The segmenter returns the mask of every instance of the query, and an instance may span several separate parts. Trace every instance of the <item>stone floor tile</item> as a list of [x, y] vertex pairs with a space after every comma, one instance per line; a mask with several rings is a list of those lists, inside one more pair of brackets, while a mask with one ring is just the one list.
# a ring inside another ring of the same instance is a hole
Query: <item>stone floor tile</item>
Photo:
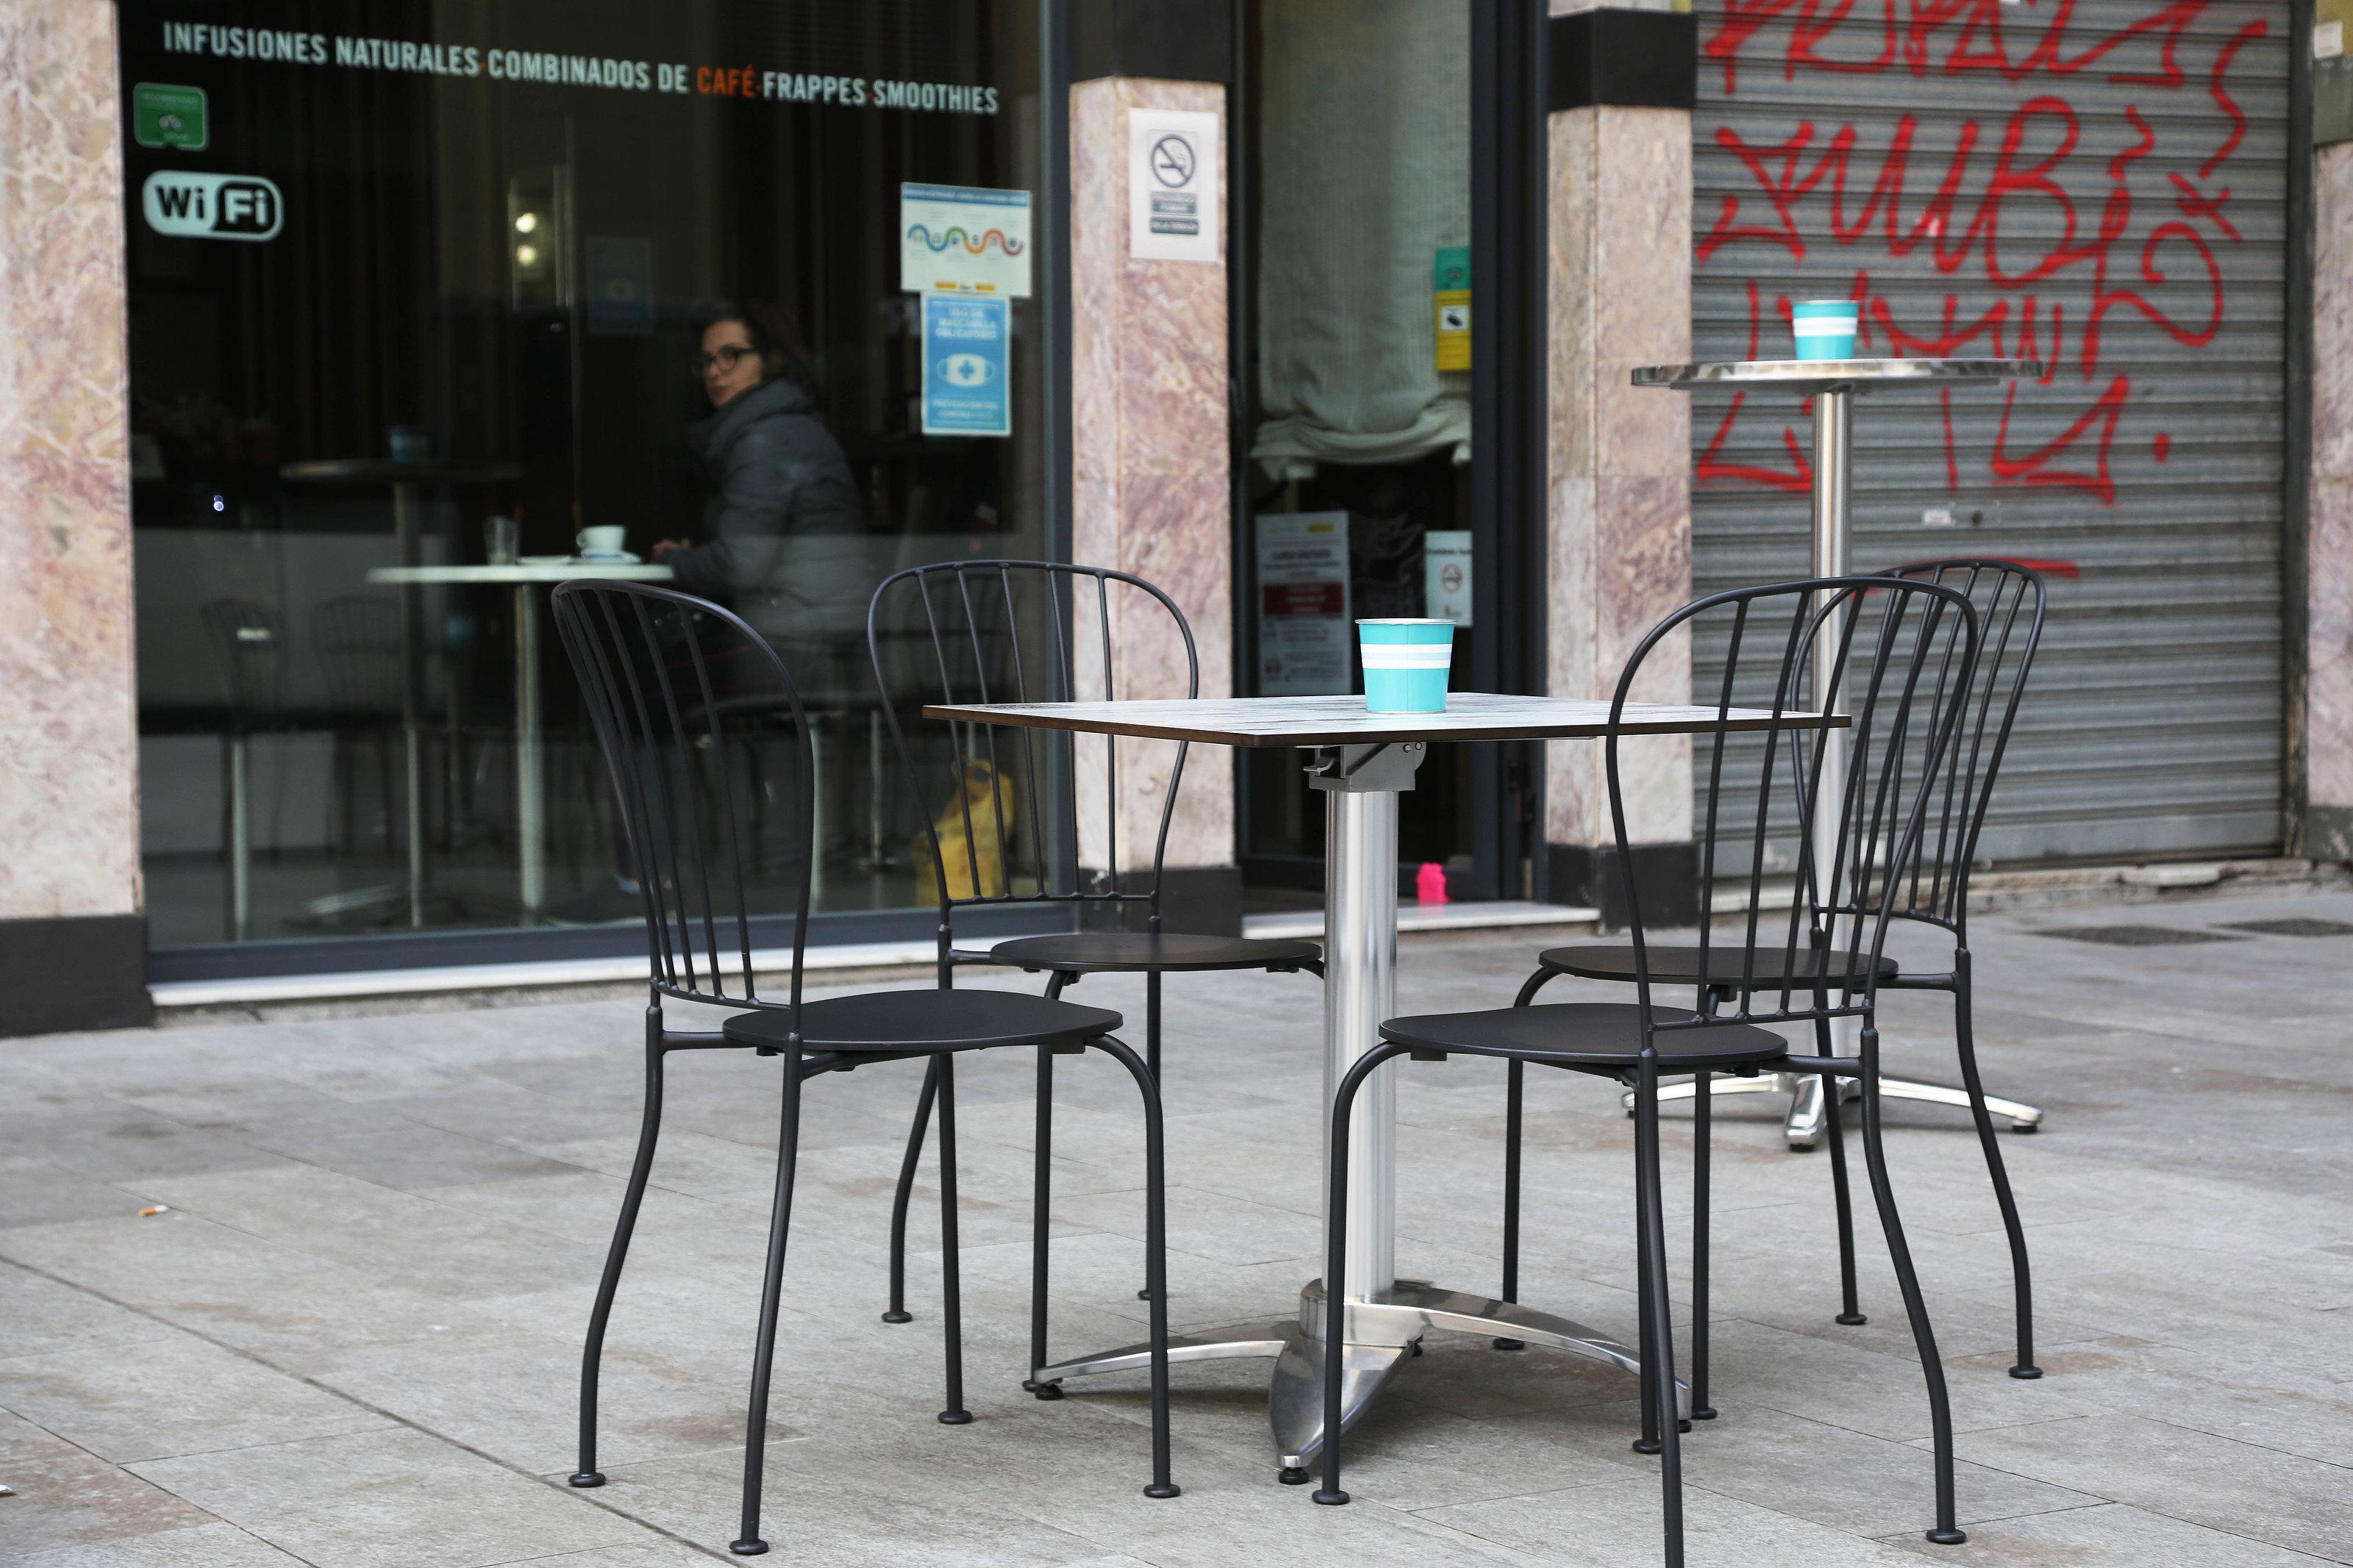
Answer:
[[[1657, 1561], [1662, 1549], [1662, 1488], [1655, 1475], [1632, 1477], [1514, 1498], [1433, 1509], [1421, 1517], [1489, 1542], [1514, 1548], [1550, 1568], [1619, 1568]], [[1683, 1498], [1686, 1562], [1693, 1568], [1915, 1568], [1916, 1561], [1896, 1550], [1765, 1507], [1687, 1485]]]
[[109, 1547], [117, 1542], [206, 1524], [211, 1517], [201, 1509], [117, 1466], [54, 1436], [35, 1430], [21, 1431], [5, 1458], [5, 1481], [16, 1495], [0, 1499], [0, 1561], [69, 1546]]
[[390, 1423], [379, 1414], [178, 1330], [154, 1324], [144, 1340], [0, 1359], [0, 1405], [103, 1458], [123, 1463], [386, 1427]]
[[473, 1568], [513, 1562], [534, 1549], [542, 1555], [647, 1541], [646, 1528], [568, 1489], [530, 1479], [423, 1433], [393, 1429], [143, 1463], [131, 1471], [302, 1559], [355, 1568]]
[[2105, 1504], [1971, 1526], [1968, 1542], [1959, 1548], [1931, 1544], [1912, 1534], [1889, 1538], [1888, 1543], [1915, 1551], [1923, 1557], [1961, 1568], [1993, 1568], [2012, 1564], [2065, 1564], [2067, 1568], [2312, 1568], [2323, 1559], [2120, 1504]]
[[1965, 1435], [1957, 1444], [1963, 1459], [2021, 1475], [2028, 1475], [2209, 1528], [2326, 1558], [2353, 1561], [2353, 1470], [2141, 1416], [2099, 1415]]
[[301, 1568], [301, 1561], [231, 1523], [213, 1522], [67, 1546], [22, 1556], [0, 1552], [0, 1559], [21, 1568]]
[[[1774, 1411], [1730, 1409], [1710, 1423], [1696, 1425], [1682, 1450], [1688, 1482], [1862, 1536], [1884, 1536], [1912, 1525], [1925, 1531], [1934, 1523], [1934, 1468], [1926, 1450]], [[1962, 1524], [2084, 1505], [2097, 1499], [2027, 1475], [1960, 1462], [1956, 1468], [1957, 1516]]]
[[5, 1341], [0, 1342], [0, 1355], [34, 1354], [82, 1348], [152, 1335], [155, 1325], [149, 1320], [69, 1285], [20, 1267], [0, 1262], [0, 1322], [7, 1325]]
[[0, 1155], [0, 1229], [134, 1215], [151, 1201], [121, 1187], [73, 1173], [59, 1165], [22, 1154]]

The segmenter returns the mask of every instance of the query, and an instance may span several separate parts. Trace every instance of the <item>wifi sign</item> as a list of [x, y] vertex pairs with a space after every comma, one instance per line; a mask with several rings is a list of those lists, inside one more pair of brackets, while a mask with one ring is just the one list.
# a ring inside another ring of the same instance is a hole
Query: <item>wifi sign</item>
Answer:
[[142, 209], [149, 226], [158, 233], [176, 237], [264, 242], [277, 236], [282, 225], [282, 199], [276, 184], [264, 177], [159, 170], [149, 176], [142, 190]]

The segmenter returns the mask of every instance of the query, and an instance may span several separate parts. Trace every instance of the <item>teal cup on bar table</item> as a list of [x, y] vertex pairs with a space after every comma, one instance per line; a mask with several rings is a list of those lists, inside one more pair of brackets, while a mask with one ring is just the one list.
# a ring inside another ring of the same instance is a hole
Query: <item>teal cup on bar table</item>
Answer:
[[1860, 311], [1852, 300], [1800, 301], [1791, 305], [1796, 359], [1802, 361], [1845, 360], [1854, 357]]
[[1454, 626], [1451, 620], [1398, 618], [1357, 620], [1367, 711], [1383, 713], [1440, 712], [1445, 710]]

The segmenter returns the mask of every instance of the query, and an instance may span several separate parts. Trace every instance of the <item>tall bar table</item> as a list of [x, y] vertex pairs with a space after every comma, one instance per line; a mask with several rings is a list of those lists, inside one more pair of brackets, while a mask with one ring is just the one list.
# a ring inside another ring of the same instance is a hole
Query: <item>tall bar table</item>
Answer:
[[[1857, 395], [1886, 387], [1948, 387], [1955, 383], [1985, 383], [2040, 377], [2044, 367], [2037, 361], [2010, 359], [1871, 359], [1822, 361], [1712, 362], [1643, 367], [1630, 373], [1633, 386], [1686, 390], [1722, 387], [1793, 392], [1811, 397], [1813, 409], [1812, 574], [1820, 578], [1851, 573], [1852, 404]], [[1825, 1126], [1824, 1077], [1810, 1074], [1719, 1079], [1716, 1093], [1781, 1092], [1791, 1096], [1784, 1138], [1794, 1148], [1813, 1148]], [[1968, 1108], [1967, 1093], [1949, 1087], [1882, 1078], [1882, 1096]], [[1841, 798], [1847, 769], [1846, 735], [1833, 731], [1823, 737], [1824, 799]], [[1988, 1096], [1987, 1107], [2021, 1131], [2039, 1127], [2044, 1112], [2022, 1102]], [[1829, 638], [1816, 642], [1816, 690], [1837, 689], [1836, 650]], [[1852, 1055], [1859, 1021], [1844, 1017], [1831, 1022], [1836, 1049]], [[1817, 851], [1823, 865], [1835, 854], [1836, 822], [1817, 823]], [[1684, 1083], [1662, 1089], [1662, 1098], [1691, 1098], [1693, 1087]]]
[[[408, 589], [427, 585], [469, 584], [509, 587], [512, 590], [515, 690], [518, 892], [525, 923], [537, 923], [543, 916], [545, 902], [544, 801], [540, 651], [539, 595], [555, 584], [576, 580], [667, 582], [674, 576], [668, 565], [628, 563], [529, 561], [516, 564], [410, 565], [370, 570], [368, 581]], [[412, 809], [412, 834], [418, 832]]]
[[[1356, 1059], [1378, 1044], [1377, 1025], [1395, 1015], [1398, 795], [1410, 788], [1430, 742], [1599, 737], [1608, 730], [1608, 700], [1454, 693], [1443, 713], [1372, 714], [1358, 696], [929, 706], [927, 718], [1241, 747], [1306, 749], [1310, 784], [1327, 795], [1324, 1106]], [[1344, 1357], [1343, 1426], [1351, 1425], [1429, 1329], [1509, 1338], [1594, 1359], [1639, 1373], [1637, 1352], [1597, 1330], [1514, 1302], [1395, 1277], [1395, 1089], [1389, 1068], [1379, 1068], [1361, 1089], [1351, 1130], [1346, 1265], [1348, 1343]], [[1172, 1362], [1273, 1358], [1269, 1414], [1285, 1482], [1301, 1483], [1322, 1442], [1325, 1271], [1303, 1288], [1295, 1316], [1172, 1339]], [[1623, 727], [1628, 733], [1696, 735], [1717, 727], [1715, 709], [1629, 703]], [[1032, 1369], [1037, 1384], [1147, 1367], [1149, 1344], [1134, 1344]], [[1772, 721], [1767, 712], [1734, 710], [1732, 729], [1763, 729]], [[1784, 727], [1820, 727], [1819, 718], [1783, 715]], [[1313, 1135], [1322, 1142], [1329, 1121], [1321, 1114]]]

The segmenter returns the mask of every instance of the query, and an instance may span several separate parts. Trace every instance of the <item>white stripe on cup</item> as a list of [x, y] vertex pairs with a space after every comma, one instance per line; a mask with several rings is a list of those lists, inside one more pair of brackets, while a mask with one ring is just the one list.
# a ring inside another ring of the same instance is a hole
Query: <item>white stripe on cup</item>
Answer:
[[1795, 318], [1792, 324], [1794, 337], [1851, 335], [1857, 331], [1858, 321], [1854, 315], [1841, 317]]
[[1451, 649], [1450, 644], [1387, 644], [1383, 645], [1362, 645], [1362, 664], [1366, 669], [1408, 670], [1447, 669], [1451, 668]]

